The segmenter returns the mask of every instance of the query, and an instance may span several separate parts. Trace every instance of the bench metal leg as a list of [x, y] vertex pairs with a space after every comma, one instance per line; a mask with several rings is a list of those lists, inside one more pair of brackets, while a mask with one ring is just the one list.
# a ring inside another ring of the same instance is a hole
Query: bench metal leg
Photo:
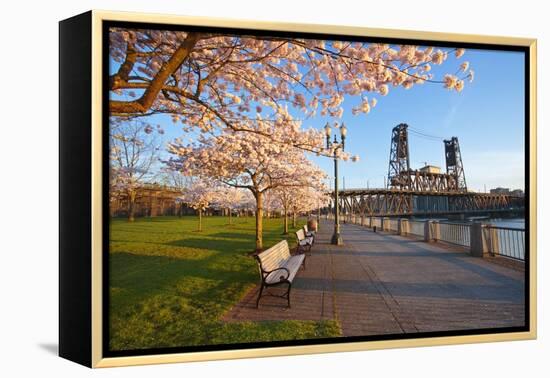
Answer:
[[258, 297], [256, 303], [256, 308], [260, 307], [259, 306], [259, 302], [262, 295], [263, 289], [264, 287], [263, 282], [260, 287], [260, 289]]

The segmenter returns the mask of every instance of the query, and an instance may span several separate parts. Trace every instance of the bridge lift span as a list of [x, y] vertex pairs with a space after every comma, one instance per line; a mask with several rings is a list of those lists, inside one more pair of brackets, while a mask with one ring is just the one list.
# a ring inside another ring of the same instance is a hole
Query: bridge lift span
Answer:
[[410, 168], [410, 155], [409, 150], [408, 125], [403, 123], [394, 127], [392, 131], [388, 173], [387, 188], [392, 189], [416, 191], [440, 192], [467, 192], [467, 188], [465, 174], [462, 162], [459, 143], [457, 137], [453, 137], [449, 140], [444, 140], [446, 167], [446, 173], [432, 172], [428, 170], [414, 170]]

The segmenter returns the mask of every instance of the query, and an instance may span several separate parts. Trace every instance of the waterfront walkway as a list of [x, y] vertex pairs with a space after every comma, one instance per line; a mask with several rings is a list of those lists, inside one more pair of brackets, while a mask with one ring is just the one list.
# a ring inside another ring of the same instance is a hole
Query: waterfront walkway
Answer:
[[291, 295], [291, 309], [286, 309], [284, 300], [272, 297], [262, 297], [259, 310], [254, 306], [259, 287], [253, 289], [223, 317], [225, 321], [300, 320], [337, 319], [345, 336], [391, 334], [520, 326], [524, 326], [524, 272], [468, 255], [463, 249], [429, 243], [387, 233], [374, 232], [364, 227], [348, 224], [341, 226], [345, 246], [332, 246], [329, 242], [333, 225], [324, 221], [307, 262], [307, 269], [299, 272], [293, 284]]

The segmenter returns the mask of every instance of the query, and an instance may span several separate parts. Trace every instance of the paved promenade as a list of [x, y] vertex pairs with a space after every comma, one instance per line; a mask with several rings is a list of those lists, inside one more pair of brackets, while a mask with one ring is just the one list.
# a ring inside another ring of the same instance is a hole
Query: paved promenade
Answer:
[[464, 250], [415, 240], [388, 233], [375, 233], [364, 227], [349, 224], [341, 226], [345, 246], [332, 246], [329, 242], [333, 226], [325, 220], [307, 262], [307, 269], [299, 272], [294, 282], [291, 294], [291, 309], [285, 309], [286, 301], [272, 297], [262, 297], [259, 310], [254, 307], [258, 289], [254, 288], [232, 309], [223, 318], [227, 321], [253, 321], [290, 319], [307, 320], [336, 319], [340, 322], [344, 336], [391, 334], [517, 326], [524, 326], [524, 272], [470, 256]]

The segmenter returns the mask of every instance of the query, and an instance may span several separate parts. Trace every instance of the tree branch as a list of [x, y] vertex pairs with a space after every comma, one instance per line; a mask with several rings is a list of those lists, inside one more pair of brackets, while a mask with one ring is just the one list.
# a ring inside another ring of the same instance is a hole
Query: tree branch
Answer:
[[134, 101], [126, 101], [110, 100], [109, 109], [112, 114], [143, 113], [147, 111], [151, 106], [161, 90], [164, 86], [169, 76], [180, 67], [183, 62], [188, 58], [200, 37], [200, 33], [189, 33], [186, 39], [174, 53], [169, 60], [162, 65], [157, 74], [143, 93], [142, 97]]

